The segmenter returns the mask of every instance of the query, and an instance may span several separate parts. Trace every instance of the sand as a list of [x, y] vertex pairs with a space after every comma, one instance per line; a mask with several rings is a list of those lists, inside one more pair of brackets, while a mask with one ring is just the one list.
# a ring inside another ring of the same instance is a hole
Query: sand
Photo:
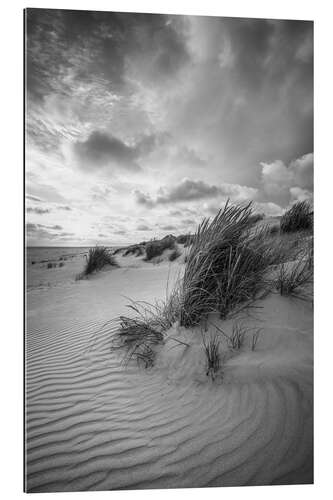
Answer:
[[[175, 325], [168, 333], [165, 345], [160, 347], [155, 366], [149, 370], [140, 369], [135, 363], [123, 366], [121, 352], [111, 350], [110, 334], [105, 322], [126, 311], [127, 298], [152, 301], [164, 297], [167, 283], [171, 286], [183, 267], [177, 261], [171, 264], [164, 260], [157, 264], [146, 263], [136, 257], [120, 258], [122, 268], [106, 270], [88, 280], [71, 281], [53, 286], [30, 288], [27, 294], [26, 375], [26, 436], [27, 490], [33, 492], [152, 488], [311, 483], [313, 479], [312, 449], [313, 443], [313, 313], [311, 302], [272, 294], [256, 304], [257, 308], [241, 318], [244, 323], [262, 327], [256, 350], [251, 351], [249, 338], [241, 349], [232, 353], [225, 361], [222, 376], [213, 382], [206, 376], [205, 361], [200, 331], [186, 330]], [[231, 322], [220, 322], [214, 317], [211, 322], [230, 332]], [[215, 332], [211, 323], [206, 336]], [[180, 344], [175, 338], [189, 345]]]

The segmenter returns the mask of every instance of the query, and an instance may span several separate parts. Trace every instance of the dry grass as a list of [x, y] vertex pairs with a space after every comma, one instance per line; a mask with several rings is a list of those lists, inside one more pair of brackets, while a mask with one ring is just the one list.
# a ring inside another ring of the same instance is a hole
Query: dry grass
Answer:
[[294, 204], [282, 217], [280, 221], [280, 226], [281, 232], [293, 232], [301, 230], [311, 230], [313, 226], [313, 213], [309, 203], [306, 201], [302, 201]]
[[207, 368], [206, 375], [211, 377], [213, 381], [214, 380], [218, 371], [219, 371], [221, 364], [221, 358], [219, 350], [220, 342], [217, 334], [212, 337], [206, 340], [203, 334], [202, 336], [203, 342], [206, 358], [206, 362]]
[[152, 242], [147, 243], [145, 250], [146, 250], [146, 260], [149, 261], [153, 259], [155, 257], [161, 256], [166, 249], [173, 249], [175, 246], [175, 238], [170, 237], [172, 236], [168, 236], [160, 240], [150, 241]]
[[181, 256], [181, 253], [178, 248], [176, 248], [170, 253], [169, 257], [169, 261], [172, 262]]
[[235, 322], [232, 327], [232, 332], [229, 338], [228, 343], [230, 348], [234, 350], [239, 350], [242, 346], [244, 342], [247, 329], [241, 323]]
[[251, 203], [245, 206], [232, 206], [227, 202], [223, 210], [219, 212], [213, 220], [205, 219], [200, 225], [195, 236], [193, 244], [189, 253], [184, 274], [182, 289], [182, 298], [181, 325], [188, 327], [196, 325], [212, 311], [219, 311], [222, 318], [226, 317], [229, 312], [241, 303], [245, 301], [253, 300], [264, 287], [264, 276], [268, 266], [276, 262], [277, 257], [267, 243], [267, 227], [253, 231], [253, 224], [251, 220]]
[[258, 342], [261, 331], [261, 329], [256, 329], [252, 335], [251, 345], [251, 349], [253, 352], [256, 348], [257, 342]]
[[108, 265], [113, 266], [117, 266], [116, 260], [113, 256], [111, 251], [106, 247], [101, 246], [97, 246], [89, 249], [88, 255], [85, 255], [86, 260], [86, 264], [83, 272], [83, 276], [89, 275], [104, 268], [104, 267]]
[[297, 261], [288, 265], [285, 263], [281, 263], [279, 270], [278, 275], [275, 281], [275, 287], [281, 295], [294, 295], [300, 293], [302, 288], [306, 285], [312, 283], [313, 279], [313, 266], [308, 258], [304, 258]]

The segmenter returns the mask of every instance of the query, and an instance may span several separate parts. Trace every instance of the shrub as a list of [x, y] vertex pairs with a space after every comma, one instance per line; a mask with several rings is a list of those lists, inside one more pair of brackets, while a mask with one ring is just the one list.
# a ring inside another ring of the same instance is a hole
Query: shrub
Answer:
[[47, 265], [47, 269], [49, 269], [55, 267], [56, 267], [56, 265], [54, 266], [50, 261]]
[[170, 253], [169, 257], [169, 261], [171, 262], [175, 260], [179, 257], [181, 256], [181, 252], [179, 251], [180, 250], [176, 248]]
[[294, 204], [282, 217], [280, 221], [280, 226], [281, 232], [292, 232], [302, 230], [307, 230], [312, 229], [313, 225], [313, 213], [309, 203], [306, 201], [302, 201]]
[[267, 231], [264, 227], [261, 231], [251, 232], [251, 203], [245, 206], [230, 206], [228, 201], [224, 208], [220, 210], [213, 220], [205, 219], [200, 225], [195, 235], [194, 242], [189, 253], [185, 269], [182, 288], [181, 326], [189, 327], [197, 324], [212, 311], [219, 311], [222, 317], [226, 316], [229, 312], [242, 302], [254, 299], [264, 284], [264, 275], [268, 267], [275, 258], [272, 254], [272, 250], [267, 242]]
[[168, 236], [160, 240], [157, 240], [149, 242], [146, 246], [146, 260], [149, 261], [155, 257], [162, 255], [163, 253], [166, 249], [173, 249], [175, 246], [175, 238], [170, 236]]
[[96, 271], [98, 271], [108, 265], [115, 266], [117, 265], [115, 259], [112, 255], [111, 251], [106, 247], [101, 246], [97, 246], [89, 249], [88, 255], [89, 256], [85, 255], [86, 260], [86, 264], [83, 273], [84, 277]]
[[211, 377], [214, 381], [216, 374], [220, 369], [221, 359], [219, 349], [220, 342], [216, 333], [214, 336], [210, 338], [206, 341], [204, 335], [202, 336], [203, 340], [204, 350], [205, 351], [207, 368], [206, 375]]
[[60, 262], [59, 265], [59, 267], [63, 267], [64, 266], [64, 262]]

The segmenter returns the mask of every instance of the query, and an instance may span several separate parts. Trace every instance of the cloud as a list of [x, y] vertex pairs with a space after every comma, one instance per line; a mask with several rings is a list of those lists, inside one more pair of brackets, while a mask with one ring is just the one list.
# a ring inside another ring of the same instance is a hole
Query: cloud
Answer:
[[160, 226], [160, 227], [162, 230], [169, 231], [177, 230], [178, 229], [175, 225], [167, 224], [168, 225]]
[[35, 213], [40, 215], [44, 214], [52, 212], [51, 211], [51, 210], [47, 208], [31, 207], [27, 207], [26, 211], [29, 213]]
[[28, 240], [32, 240], [37, 243], [42, 241], [42, 242], [61, 239], [66, 238], [70, 236], [74, 236], [74, 233], [70, 232], [66, 232], [62, 231], [62, 226], [58, 225], [54, 225], [48, 226], [48, 225], [29, 223], [29, 221], [26, 225], [26, 229]]
[[176, 186], [172, 186], [168, 188], [160, 188], [155, 200], [149, 195], [137, 190], [134, 193], [137, 203], [149, 207], [160, 204], [197, 201], [205, 199], [216, 198], [220, 196], [225, 197], [229, 197], [236, 201], [241, 201], [249, 199], [254, 199], [257, 195], [258, 189], [244, 186], [229, 184], [211, 185], [201, 180], [192, 180], [185, 178]]
[[44, 201], [40, 198], [36, 196], [28, 195], [26, 195], [26, 198], [32, 201], [37, 202], [41, 202]]
[[148, 207], [152, 207], [154, 204], [153, 200], [151, 199], [150, 195], [146, 194], [139, 190], [134, 190], [134, 195], [137, 203], [141, 205], [144, 205]]
[[292, 200], [299, 199], [311, 199], [313, 191], [313, 153], [310, 153], [290, 162], [289, 165], [285, 165], [280, 159], [271, 163], [261, 163], [262, 169], [262, 185], [264, 193], [271, 201], [283, 206], [288, 205]]
[[142, 224], [138, 225], [136, 229], [139, 231], [150, 231], [151, 229], [150, 227], [145, 224]]
[[81, 167], [94, 169], [99, 168], [115, 166], [116, 167], [124, 168], [130, 171], [140, 171], [141, 168], [136, 161], [137, 159], [137, 148], [128, 145], [121, 140], [117, 138], [100, 131], [95, 130], [85, 141], [79, 141], [74, 144], [74, 150], [80, 161]]

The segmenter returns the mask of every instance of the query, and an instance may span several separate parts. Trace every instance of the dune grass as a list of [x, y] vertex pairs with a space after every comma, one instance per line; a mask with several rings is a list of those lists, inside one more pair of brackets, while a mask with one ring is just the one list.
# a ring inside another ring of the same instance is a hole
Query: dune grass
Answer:
[[174, 261], [181, 256], [181, 253], [178, 248], [176, 248], [170, 253], [169, 257], [169, 261], [172, 262]]
[[89, 249], [88, 255], [85, 255], [86, 263], [83, 272], [83, 276], [87, 276], [95, 272], [99, 271], [108, 265], [113, 266], [117, 266], [117, 263], [111, 251], [107, 247], [101, 246], [97, 246]]
[[138, 317], [134, 318], [126, 316], [121, 316], [119, 319], [119, 324], [117, 333], [120, 343], [117, 347], [125, 347], [127, 351], [125, 358], [126, 363], [131, 359], [136, 359], [139, 364], [143, 363], [145, 368], [153, 367], [155, 356], [155, 352], [152, 348], [152, 346], [163, 342], [163, 334], [155, 328], [152, 322], [148, 322], [143, 318]]
[[126, 248], [126, 249], [123, 254], [124, 257], [129, 255], [133, 255], [138, 256], [144, 255], [145, 251], [145, 249], [144, 245], [140, 244], [135, 244], [137, 245], [132, 245]]
[[192, 244], [194, 237], [194, 235], [188, 234], [183, 234], [176, 237], [176, 242], [180, 244], [182, 244], [186, 247]]
[[234, 322], [232, 328], [232, 332], [229, 338], [229, 347], [234, 350], [239, 350], [242, 346], [244, 342], [245, 337], [247, 330], [244, 326], [244, 325], [238, 322]]
[[227, 202], [224, 209], [220, 210], [213, 220], [205, 219], [200, 225], [195, 235], [194, 241], [189, 253], [184, 274], [182, 289], [183, 298], [181, 316], [181, 325], [189, 327], [197, 324], [212, 311], [218, 311], [223, 319], [229, 312], [244, 301], [254, 300], [265, 285], [264, 277], [268, 266], [275, 262], [277, 257], [267, 242], [267, 227], [253, 231], [251, 217], [251, 203], [243, 206], [231, 205]]
[[146, 260], [149, 261], [153, 259], [155, 257], [161, 256], [166, 249], [174, 249], [175, 245], [175, 238], [171, 237], [172, 236], [168, 236], [160, 240], [155, 240], [148, 243], [147, 244], [145, 250], [146, 248]]
[[220, 342], [219, 337], [216, 333], [214, 336], [206, 340], [204, 335], [202, 335], [204, 350], [206, 358], [206, 362], [207, 368], [206, 375], [211, 377], [213, 381], [221, 366], [221, 358], [219, 350]]
[[301, 202], [296, 202], [282, 217], [280, 221], [280, 229], [282, 233], [293, 232], [303, 230], [311, 230], [313, 226], [313, 213], [310, 205], [306, 200]]
[[256, 329], [252, 335], [251, 344], [251, 350], [254, 351], [256, 349], [257, 343], [258, 342], [261, 331], [261, 329], [259, 328], [257, 329]]
[[277, 277], [275, 281], [275, 286], [281, 295], [293, 295], [301, 293], [303, 287], [307, 285], [313, 281], [313, 266], [308, 258], [304, 258], [289, 264], [283, 263], [280, 266]]

